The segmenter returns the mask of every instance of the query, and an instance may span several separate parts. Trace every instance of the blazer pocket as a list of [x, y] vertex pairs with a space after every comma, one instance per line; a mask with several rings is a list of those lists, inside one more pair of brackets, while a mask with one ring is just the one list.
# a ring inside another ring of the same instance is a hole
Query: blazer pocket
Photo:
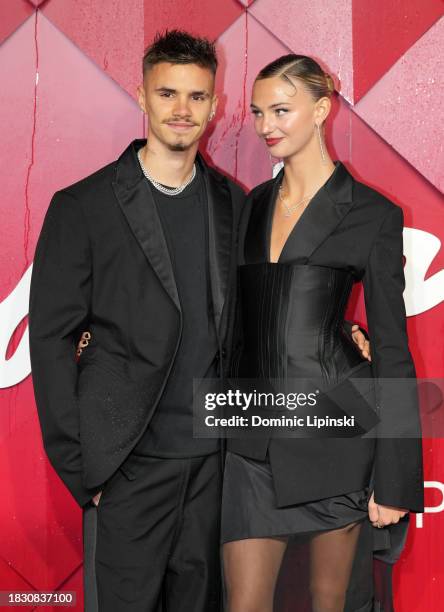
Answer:
[[132, 380], [125, 372], [125, 365], [116, 361], [113, 357], [105, 356], [99, 350], [84, 360], [79, 370], [77, 389], [77, 398], [79, 413], [79, 425], [85, 484], [90, 487], [95, 487], [110, 477], [123, 461], [144, 429], [152, 402], [152, 392], [148, 386], [144, 387]]
[[347, 372], [346, 376], [338, 383], [323, 390], [324, 395], [350, 417], [355, 417], [355, 422], [357, 426], [363, 430], [363, 433], [367, 433], [377, 426], [379, 419], [376, 398], [376, 388], [370, 363], [364, 362], [356, 366]]

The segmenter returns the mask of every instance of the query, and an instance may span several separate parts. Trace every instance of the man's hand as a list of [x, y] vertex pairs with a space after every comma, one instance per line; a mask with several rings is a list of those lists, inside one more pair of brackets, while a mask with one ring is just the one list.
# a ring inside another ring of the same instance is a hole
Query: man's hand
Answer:
[[102, 494], [102, 491], [101, 491], [95, 495], [92, 499], [92, 501], [96, 507], [98, 506], [100, 498]]
[[408, 512], [408, 510], [389, 506], [385, 506], [375, 503], [374, 498], [374, 494], [373, 492], [368, 505], [368, 511], [369, 519], [373, 526], [378, 528], [382, 528], [389, 525], [398, 523], [400, 519], [404, 517]]
[[370, 342], [367, 340], [357, 324], [354, 324], [351, 329], [352, 333], [352, 339], [357, 345], [360, 350], [363, 357], [371, 361]]

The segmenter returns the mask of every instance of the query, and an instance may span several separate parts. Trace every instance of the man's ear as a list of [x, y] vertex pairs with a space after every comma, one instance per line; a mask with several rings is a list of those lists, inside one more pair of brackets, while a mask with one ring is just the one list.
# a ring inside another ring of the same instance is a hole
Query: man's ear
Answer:
[[137, 87], [137, 96], [140, 109], [141, 108], [142, 112], [146, 114], [147, 113], [146, 108], [146, 100], [145, 91], [143, 83]]
[[212, 113], [214, 117], [216, 114], [219, 101], [218, 95], [216, 93], [213, 97], [212, 102]]

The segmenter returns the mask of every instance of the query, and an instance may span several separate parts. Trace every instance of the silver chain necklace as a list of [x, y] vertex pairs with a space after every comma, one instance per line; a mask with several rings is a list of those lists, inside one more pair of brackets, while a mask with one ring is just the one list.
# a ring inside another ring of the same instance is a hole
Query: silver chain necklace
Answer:
[[193, 164], [193, 170], [189, 179], [183, 184], [177, 187], [173, 188], [167, 187], [157, 181], [150, 175], [148, 171], [144, 166], [141, 157], [141, 150], [140, 148], [137, 154], [140, 166], [144, 175], [157, 190], [166, 195], [172, 196], [180, 194], [194, 179], [196, 175], [196, 163]]
[[285, 209], [284, 216], [289, 217], [296, 211], [298, 207], [305, 203], [307, 204], [314, 197], [314, 193], [310, 195], [303, 197], [300, 201], [290, 207], [285, 200], [282, 194], [282, 186], [279, 187], [278, 195]]

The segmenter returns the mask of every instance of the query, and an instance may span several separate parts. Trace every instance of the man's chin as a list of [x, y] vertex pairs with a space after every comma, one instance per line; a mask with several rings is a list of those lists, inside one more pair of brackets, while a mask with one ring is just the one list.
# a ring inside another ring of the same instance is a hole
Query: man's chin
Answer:
[[188, 150], [191, 146], [190, 144], [187, 144], [179, 142], [180, 143], [168, 144], [168, 147], [170, 151], [179, 152], [183, 152]]

